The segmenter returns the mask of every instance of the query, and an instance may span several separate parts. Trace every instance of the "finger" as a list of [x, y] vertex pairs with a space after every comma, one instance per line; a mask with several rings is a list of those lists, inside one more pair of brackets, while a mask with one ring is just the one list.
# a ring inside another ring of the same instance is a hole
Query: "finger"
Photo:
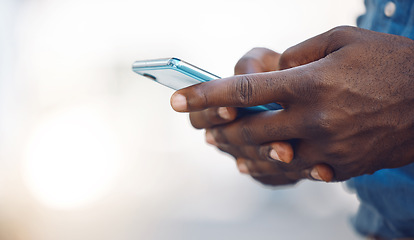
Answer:
[[253, 48], [242, 57], [237, 63], [234, 70], [235, 75], [247, 74], [252, 73], [265, 72], [278, 70], [278, 65], [280, 54], [269, 49], [265, 48]]
[[246, 156], [244, 153], [244, 152], [241, 147], [232, 145], [222, 144], [218, 144], [213, 140], [211, 143], [207, 138], [206, 140], [207, 142], [217, 147], [219, 150], [232, 156], [236, 159], [239, 158], [246, 158]]
[[212, 144], [214, 145], [220, 150], [231, 155], [237, 159], [237, 158], [250, 159], [257, 161], [263, 161], [259, 156], [258, 158], [257, 151], [258, 147], [256, 146], [239, 146], [224, 144], [218, 144], [213, 141], [216, 144]]
[[224, 106], [225, 107], [247, 107], [272, 103], [280, 103], [286, 106], [299, 100], [304, 96], [307, 96], [308, 91], [314, 87], [313, 81], [317, 79], [316, 75], [319, 71], [303, 68], [293, 68], [287, 70], [281, 71], [262, 73], [235, 76], [223, 79], [219, 79], [195, 85], [179, 90], [172, 95], [171, 100], [171, 104], [174, 110], [180, 112], [199, 111], [207, 108]]
[[264, 72], [262, 69], [263, 66], [258, 62], [251, 59], [240, 59], [236, 65], [234, 72], [235, 75], [239, 75], [257, 73]]
[[325, 164], [317, 164], [311, 169], [309, 175], [308, 175], [310, 179], [328, 182], [331, 182], [334, 178], [334, 174], [332, 169], [329, 165]]
[[294, 154], [293, 148], [291, 144], [288, 142], [280, 141], [278, 142], [274, 142], [269, 144], [269, 145], [262, 146], [259, 148], [264, 149], [260, 151], [265, 153], [266, 149], [268, 151], [267, 156], [268, 154], [269, 158], [275, 161], [280, 161], [285, 163], [289, 163], [293, 160]]
[[292, 171], [286, 171], [285, 174], [288, 177], [292, 179], [306, 179], [320, 181], [331, 182], [333, 179], [333, 171], [332, 169], [329, 165], [325, 164], [316, 164], [316, 165], [310, 168], [300, 170]]
[[237, 115], [237, 109], [228, 107], [215, 107], [213, 108], [209, 108], [201, 111], [195, 112], [191, 112], [190, 115], [190, 121], [194, 128], [200, 129], [205, 128], [209, 128], [218, 125], [224, 124], [232, 121], [236, 119]]
[[240, 173], [245, 174], [249, 174], [249, 170], [245, 162], [247, 161], [243, 158], [237, 158], [236, 161], [237, 166]]
[[[286, 174], [292, 178], [297, 179], [308, 178], [306, 179], [321, 181], [330, 182], [334, 180], [334, 173], [332, 167], [326, 164], [317, 164], [312, 167], [309, 167], [305, 169], [302, 169], [301, 166], [291, 165], [277, 161], [268, 160], [270, 155], [265, 155], [259, 151], [255, 151], [255, 149], [259, 149], [259, 147], [251, 146], [246, 146], [237, 150], [233, 147], [225, 147], [228, 152], [232, 152], [232, 155], [239, 159], [244, 164], [243, 169], [247, 166], [247, 170], [243, 173], [247, 173], [255, 177], [272, 175], [277, 174]], [[268, 145], [269, 147], [279, 145], [283, 146], [283, 148], [287, 147], [287, 150], [292, 152], [292, 153], [288, 153], [293, 155], [293, 150], [290, 144], [285, 142], [277, 142]], [[263, 146], [260, 148], [263, 149]]]
[[261, 161], [257, 161], [245, 158], [240, 158], [240, 157], [236, 159], [238, 168], [241, 173], [248, 174], [254, 177], [259, 177], [275, 175], [283, 174], [285, 173], [283, 170], [279, 168], [277, 164], [268, 162]]
[[287, 163], [291, 162], [294, 154], [292, 145], [288, 142], [273, 142], [273, 143], [260, 146], [249, 145], [243, 146], [238, 146], [223, 144], [218, 144], [214, 139], [210, 131], [206, 134], [206, 138], [207, 142], [213, 145], [220, 147], [224, 151], [231, 152], [233, 156], [246, 158], [251, 159], [257, 161], [267, 161], [273, 164], [278, 163], [283, 170], [289, 170]]
[[218, 145], [213, 136], [210, 130], [207, 129], [205, 133], [205, 138], [206, 142], [212, 145], [217, 146], [218, 146]]
[[302, 179], [306, 179], [322, 181], [329, 182], [332, 180], [333, 173], [331, 168], [328, 166], [323, 164], [319, 164], [314, 167], [321, 173], [321, 179], [317, 179], [311, 176], [312, 169], [308, 169], [297, 172], [286, 172], [283, 174], [263, 176], [254, 176], [253, 178], [258, 181], [265, 185], [279, 186], [282, 185], [294, 184], [301, 180]]
[[237, 165], [240, 172], [244, 174], [249, 174], [255, 179], [265, 184], [276, 185], [292, 184], [302, 179], [306, 179], [329, 182], [333, 181], [333, 171], [331, 167], [325, 164], [318, 164], [311, 168], [296, 171], [292, 171], [288, 172], [281, 169], [276, 165], [269, 162], [257, 161], [252, 160], [244, 158], [237, 158]]
[[307, 40], [286, 50], [280, 57], [279, 66], [280, 69], [286, 69], [296, 67], [319, 60], [336, 51], [355, 40], [355, 35], [351, 33], [358, 30], [356, 29], [358, 28], [342, 26], [333, 29], [329, 31], [314, 37]]
[[244, 164], [243, 168], [247, 166], [247, 174], [248, 174], [255, 178], [259, 178], [275, 176], [281, 177], [286, 180], [289, 180], [289, 182], [295, 182], [301, 179], [308, 179], [311, 169], [298, 170], [294, 171], [288, 171], [281, 169], [279, 164], [273, 163], [272, 162], [256, 161], [250, 159], [242, 158], [237, 158], [239, 167], [239, 160]]
[[281, 175], [264, 176], [258, 177], [253, 177], [255, 180], [263, 184], [264, 185], [276, 186], [280, 186], [296, 184], [300, 179], [292, 179], [286, 176], [286, 175], [281, 174]]
[[250, 145], [240, 146], [225, 144], [219, 144], [214, 141], [216, 140], [212, 140], [218, 148], [223, 151], [229, 153], [233, 156], [237, 158], [241, 158], [248, 159], [256, 161], [265, 161], [269, 162], [282, 164], [282, 162], [271, 159], [268, 154], [270, 150], [266, 150], [262, 151], [260, 146], [256, 146]]
[[[195, 85], [178, 91], [171, 97], [171, 104], [174, 109], [179, 112], [196, 111], [215, 106], [227, 106], [242, 107], [260, 105], [274, 102], [281, 103], [285, 105], [301, 99], [309, 94], [309, 88], [314, 88], [313, 80], [319, 75], [322, 70], [316, 67], [312, 63], [322, 59], [328, 55], [355, 41], [360, 36], [354, 32], [362, 30], [352, 27], [337, 27], [325, 33], [310, 39], [287, 50], [281, 57], [281, 68], [286, 70], [274, 72], [242, 75]], [[286, 69], [292, 66], [302, 66], [288, 69]]]
[[[277, 111], [268, 111], [244, 117], [228, 124], [211, 128], [211, 133], [217, 143], [241, 146], [248, 145], [262, 145], [271, 142], [302, 138], [306, 132], [303, 128], [304, 123], [299, 110], [291, 113], [284, 110]], [[289, 122], [289, 126], [285, 124]]]

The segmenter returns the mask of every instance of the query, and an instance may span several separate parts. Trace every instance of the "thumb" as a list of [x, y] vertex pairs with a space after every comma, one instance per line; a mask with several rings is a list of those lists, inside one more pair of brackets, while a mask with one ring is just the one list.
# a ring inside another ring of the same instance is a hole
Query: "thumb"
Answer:
[[342, 26], [332, 29], [329, 31], [314, 37], [287, 49], [281, 56], [279, 62], [279, 68], [281, 70], [295, 67], [307, 64], [318, 60], [323, 58], [347, 45], [355, 40], [355, 32], [358, 31], [358, 28], [347, 26]]

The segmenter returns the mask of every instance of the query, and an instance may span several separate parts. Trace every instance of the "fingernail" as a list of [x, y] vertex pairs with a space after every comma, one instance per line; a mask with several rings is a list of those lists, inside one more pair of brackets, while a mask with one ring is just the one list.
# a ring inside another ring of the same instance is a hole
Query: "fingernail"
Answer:
[[269, 154], [269, 155], [273, 160], [282, 161], [279, 156], [275, 149], [271, 149], [270, 153]]
[[238, 162], [237, 165], [240, 173], [247, 174], [249, 174], [249, 171], [246, 165], [247, 164], [241, 163]]
[[228, 107], [219, 107], [217, 111], [218, 111], [218, 115], [223, 119], [228, 120], [231, 118], [230, 114], [227, 108]]
[[186, 97], [180, 94], [176, 94], [172, 96], [171, 100], [171, 104], [174, 110], [179, 111], [185, 111], [187, 108], [187, 102]]
[[319, 174], [318, 170], [315, 168], [314, 167], [311, 171], [310, 175], [311, 175], [313, 179], [317, 180], [322, 181], [322, 179]]
[[[276, 142], [278, 143], [272, 143], [271, 145], [272, 149], [269, 155], [270, 155], [270, 157], [276, 160], [278, 160], [286, 163], [290, 163], [292, 160], [293, 156], [290, 155], [292, 154], [289, 154], [290, 149], [288, 143], [280, 142]], [[272, 152], [273, 151], [275, 152]]]
[[211, 132], [212, 131], [206, 130], [205, 136], [206, 140], [206, 142], [212, 145], [217, 146], [217, 143], [214, 138]]

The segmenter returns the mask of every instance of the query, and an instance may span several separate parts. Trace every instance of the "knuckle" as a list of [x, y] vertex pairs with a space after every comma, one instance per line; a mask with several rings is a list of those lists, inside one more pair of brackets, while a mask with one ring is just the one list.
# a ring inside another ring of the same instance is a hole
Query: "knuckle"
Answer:
[[265, 52], [269, 51], [269, 49], [262, 47], [256, 47], [252, 48], [249, 52], [250, 54], [250, 52], [254, 53], [258, 53]]
[[234, 68], [234, 72], [237, 74], [241, 74], [245, 72], [249, 67], [249, 66], [253, 65], [257, 65], [259, 61], [256, 57], [250, 55], [246, 55], [239, 59]]
[[256, 146], [252, 146], [246, 145], [248, 146], [244, 145], [246, 146], [239, 146], [239, 149], [241, 153], [242, 153], [244, 158], [248, 159], [252, 159], [256, 161], [262, 160], [259, 158], [261, 157], [257, 155], [257, 151], [258, 151]]
[[249, 170], [250, 175], [254, 177], [262, 176], [265, 175], [265, 171], [261, 168], [258, 165], [255, 161], [250, 160], [245, 162]]
[[321, 113], [318, 120], [319, 130], [325, 135], [334, 135], [335, 133], [335, 127], [333, 122], [329, 115], [330, 114], [322, 113]]
[[325, 155], [324, 153], [326, 159], [334, 159], [339, 161], [343, 164], [346, 165], [348, 161], [349, 158], [346, 157], [348, 156], [347, 151], [348, 148], [342, 143], [333, 143], [326, 146], [325, 153]]
[[190, 112], [189, 116], [190, 120], [190, 122], [194, 128], [199, 129], [210, 127], [216, 125], [219, 121], [220, 118], [217, 113], [216, 108], [209, 108], [204, 110], [195, 112]]
[[232, 146], [224, 144], [221, 144], [216, 147], [221, 151], [225, 153], [227, 153], [234, 157], [235, 158], [237, 158], [239, 154], [237, 154], [237, 152]]
[[209, 108], [203, 111], [202, 112], [203, 118], [206, 123], [207, 121], [207, 124], [211, 125], [211, 126], [216, 124], [219, 123], [221, 118], [220, 117], [217, 110], [219, 108], [213, 107], [215, 108]]
[[[353, 176], [355, 176], [355, 172], [347, 170], [345, 170], [338, 168], [334, 168], [334, 173], [335, 171], [334, 177], [334, 181], [345, 181], [349, 179]], [[359, 175], [363, 175], [361, 174], [356, 174]]]
[[[310, 125], [316, 130], [315, 134], [322, 134], [332, 140], [338, 140], [347, 135], [352, 130], [353, 126], [350, 126], [347, 120], [351, 117], [345, 112], [338, 108], [320, 109], [323, 107], [317, 106], [316, 109], [319, 109], [312, 115], [311, 119], [307, 119], [312, 123]], [[335, 149], [339, 149], [336, 146]]]
[[251, 60], [251, 58], [246, 56], [244, 56], [238, 60], [235, 66], [235, 70], [242, 68], [244, 68], [246, 64], [247, 65]]
[[322, 111], [319, 112], [313, 116], [313, 119], [312, 119], [308, 129], [316, 136], [322, 136], [333, 135], [335, 130], [334, 124], [332, 119], [329, 113]]
[[250, 118], [240, 119], [239, 131], [238, 136], [238, 141], [243, 144], [254, 145], [255, 145], [255, 141], [254, 134], [255, 136], [254, 130], [250, 127], [248, 126], [252, 126], [251, 120], [250, 122], [249, 119]]
[[192, 112], [194, 113], [190, 113], [189, 116], [190, 122], [194, 128], [199, 129], [203, 128], [203, 124], [200, 121], [200, 119], [198, 115], [200, 115], [200, 113], [198, 112]]
[[350, 26], [337, 26], [328, 31], [328, 35], [334, 38], [341, 38], [346, 36], [350, 34], [355, 28]]
[[226, 136], [223, 132], [222, 128], [219, 126], [217, 127], [211, 128], [211, 132], [215, 140], [218, 144], [228, 144], [229, 142]]
[[339, 26], [330, 30], [326, 33], [326, 37], [325, 41], [327, 41], [326, 44], [327, 46], [325, 55], [338, 49], [338, 46], [342, 46], [344, 42], [345, 43], [348, 42], [352, 38], [353, 34], [356, 30], [356, 28], [355, 27], [347, 26]]
[[200, 108], [202, 109], [208, 106], [209, 104], [208, 98], [206, 93], [208, 92], [208, 89], [206, 85], [202, 84], [198, 84], [194, 86], [194, 96], [189, 99], [187, 99], [187, 104], [190, 109], [196, 109]]
[[247, 52], [243, 57], [239, 59], [234, 68], [235, 75], [257, 72], [265, 72], [273, 70], [269, 66], [271, 61], [275, 58], [279, 59], [279, 54], [269, 49], [261, 47], [256, 47]]
[[261, 47], [255, 47], [250, 50], [250, 51], [246, 53], [244, 57], [248, 57], [253, 60], [260, 61], [263, 57], [264, 56], [274, 53], [273, 51], [267, 48]]
[[246, 143], [250, 144], [252, 143], [252, 139], [253, 133], [251, 129], [245, 126], [242, 126], [241, 130], [240, 128], [240, 133], [242, 141]]
[[297, 74], [299, 80], [292, 83], [286, 86], [285, 93], [290, 96], [298, 102], [301, 102], [307, 105], [317, 103], [321, 95], [325, 92], [325, 87], [323, 81], [323, 73], [307, 71], [302, 69], [302, 70], [298, 71], [298, 76]]
[[252, 87], [254, 79], [249, 75], [244, 75], [239, 77], [235, 82], [236, 96], [235, 94], [236, 99], [235, 100], [243, 106], [245, 105], [249, 105], [251, 102], [253, 91]]
[[298, 64], [293, 57], [294, 55], [295, 50], [294, 47], [291, 47], [289, 48], [283, 52], [284, 53], [280, 56], [279, 63], [279, 67], [281, 70], [291, 68], [297, 66]]

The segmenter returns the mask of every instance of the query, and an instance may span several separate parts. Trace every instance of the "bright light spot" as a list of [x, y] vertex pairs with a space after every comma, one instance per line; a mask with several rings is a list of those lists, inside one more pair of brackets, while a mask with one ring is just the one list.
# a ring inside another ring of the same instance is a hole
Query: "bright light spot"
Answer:
[[119, 150], [109, 128], [104, 121], [105, 117], [91, 109], [85, 107], [68, 111], [51, 117], [39, 125], [30, 138], [27, 148], [23, 169], [23, 176], [26, 183], [36, 198], [49, 207], [63, 209], [77, 208], [92, 202], [103, 196], [114, 182], [119, 170]]

